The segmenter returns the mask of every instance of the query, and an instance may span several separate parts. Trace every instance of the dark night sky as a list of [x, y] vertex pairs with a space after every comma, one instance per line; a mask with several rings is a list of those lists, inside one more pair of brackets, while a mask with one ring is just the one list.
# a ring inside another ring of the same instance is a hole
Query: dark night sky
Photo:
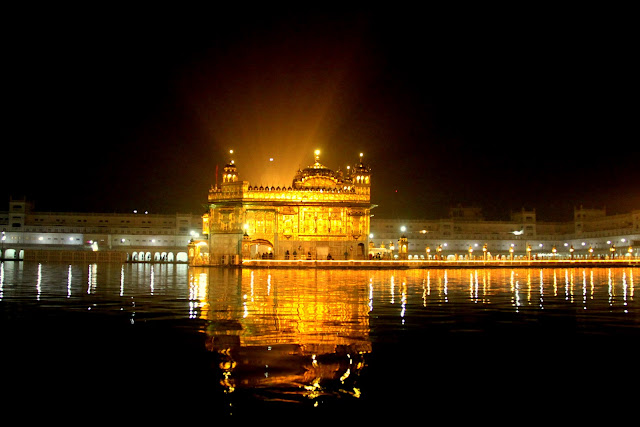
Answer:
[[446, 214], [449, 205], [480, 205], [488, 218], [508, 218], [509, 209], [536, 208], [541, 219], [569, 219], [573, 206], [606, 207], [610, 213], [640, 208], [637, 119], [637, 43], [624, 11], [497, 10], [445, 11], [433, 9], [350, 11], [264, 11], [198, 10], [143, 13], [88, 11], [79, 17], [57, 10], [35, 17], [16, 14], [5, 36], [4, 83], [5, 125], [2, 198], [25, 196], [36, 202], [36, 210], [129, 211], [135, 208], [157, 212], [201, 212], [209, 186], [214, 182], [215, 164], [223, 166], [232, 147], [241, 177], [260, 184], [289, 184], [298, 167], [312, 163], [312, 150], [322, 149], [322, 162], [334, 169], [354, 162], [361, 150], [373, 170], [373, 201], [378, 216], [438, 218]]

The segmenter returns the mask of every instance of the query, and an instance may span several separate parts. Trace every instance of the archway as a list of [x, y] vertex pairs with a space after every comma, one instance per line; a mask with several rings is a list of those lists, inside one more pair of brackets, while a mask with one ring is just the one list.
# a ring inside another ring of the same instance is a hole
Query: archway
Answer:
[[187, 252], [178, 252], [176, 255], [176, 262], [188, 262], [188, 256]]
[[4, 259], [8, 260], [12, 259], [16, 259], [16, 254], [17, 256], [16, 250], [14, 249], [9, 248], [4, 250]]
[[265, 239], [255, 239], [251, 240], [250, 249], [250, 254], [251, 258], [263, 258], [272, 259], [274, 256], [273, 251], [274, 247], [272, 243]]
[[173, 252], [169, 252], [168, 254], [167, 252], [167, 262], [174, 262], [175, 259], [174, 256]]

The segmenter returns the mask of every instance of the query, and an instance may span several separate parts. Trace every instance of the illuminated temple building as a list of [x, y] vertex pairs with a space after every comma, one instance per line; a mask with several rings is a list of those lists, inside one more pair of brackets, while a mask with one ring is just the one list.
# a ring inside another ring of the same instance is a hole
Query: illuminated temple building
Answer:
[[259, 258], [278, 259], [367, 259], [371, 209], [375, 206], [370, 203], [371, 176], [369, 167], [363, 164], [361, 153], [359, 162], [345, 172], [328, 168], [320, 163], [320, 152], [316, 149], [314, 163], [296, 172], [290, 187], [257, 186], [241, 179], [236, 165], [232, 159], [224, 168], [221, 185], [210, 188], [208, 198], [208, 210], [203, 217], [203, 233], [209, 238], [193, 242], [190, 248], [190, 261], [197, 265], [238, 264], [241, 259]]

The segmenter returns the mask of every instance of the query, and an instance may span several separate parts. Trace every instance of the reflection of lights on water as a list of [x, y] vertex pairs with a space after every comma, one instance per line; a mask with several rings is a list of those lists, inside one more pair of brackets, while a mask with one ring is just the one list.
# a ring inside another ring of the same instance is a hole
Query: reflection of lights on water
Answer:
[[[627, 308], [627, 283], [626, 272], [623, 271], [622, 280], [623, 301], [623, 305]], [[628, 311], [625, 307], [624, 312], [628, 314]]]
[[422, 288], [423, 292], [422, 293], [423, 307], [426, 307], [427, 305], [427, 297], [428, 293], [427, 289], [429, 285], [427, 285], [428, 279], [423, 279], [422, 284]]
[[394, 295], [395, 296], [394, 288], [395, 288], [394, 280], [394, 276], [391, 276], [390, 281], [390, 296], [391, 294], [390, 303], [393, 304], [395, 303]]
[[513, 296], [512, 297], [512, 305], [516, 308], [516, 312], [519, 312], [519, 308], [521, 304], [520, 299], [519, 285], [519, 281], [515, 279], [515, 273], [512, 269], [510, 279], [511, 292]]
[[406, 309], [407, 296], [406, 289], [406, 282], [402, 281], [401, 305], [401, 313], [400, 315], [402, 319], [402, 323], [404, 326], [405, 322], [405, 318], [404, 320]]
[[[267, 279], [267, 286], [266, 295], [269, 296], [271, 295], [271, 274], [268, 274]], [[253, 271], [251, 271], [251, 281], [253, 284]]]
[[42, 272], [41, 273], [42, 264], [40, 263], [38, 264], [37, 277], [36, 289], [37, 291], [37, 300], [40, 301], [41, 292], [41, 288]]
[[88, 285], [87, 290], [87, 294], [90, 294], [91, 292], [92, 273], [92, 271], [91, 264], [88, 268], [88, 276], [87, 283]]
[[118, 294], [122, 297], [124, 294], [124, 276], [125, 278], [124, 271], [124, 263], [121, 268], [120, 281], [120, 294]]
[[475, 275], [474, 273], [470, 273], [469, 286], [469, 290], [470, 298], [473, 302], [477, 303], [478, 301], [478, 273], [476, 269], [475, 271]]
[[151, 265], [150, 276], [150, 294], [153, 295], [154, 291], [154, 277], [155, 277], [153, 265]]
[[614, 293], [612, 271], [610, 268], [608, 271], [608, 285], [609, 305], [613, 305]]
[[68, 271], [67, 290], [67, 298], [70, 298], [71, 296], [71, 292], [72, 274], [72, 267], [70, 264], [68, 267]]
[[343, 382], [350, 376], [351, 372], [350, 368], [347, 368], [347, 369], [343, 375], [340, 378], [341, 383], [345, 383]]
[[585, 310], [587, 309], [586, 305], [587, 299], [587, 285], [586, 272], [583, 268], [582, 277], [583, 275], [583, 283], [582, 290], [583, 300], [582, 298], [583, 304], [583, 309]]
[[307, 391], [306, 396], [311, 399], [315, 399], [316, 397], [320, 396], [320, 392], [322, 391], [322, 388], [320, 384], [320, 378], [316, 377], [310, 384], [302, 386]]
[[196, 318], [200, 317], [205, 318], [207, 317], [207, 307], [209, 306], [209, 302], [207, 298], [208, 288], [208, 277], [207, 273], [200, 273], [199, 275], [191, 274], [189, 276], [189, 318]]
[[[362, 357], [359, 363], [357, 352], [340, 352], [335, 350], [354, 341], [359, 349], [369, 338], [370, 319], [385, 323], [393, 315], [395, 328], [400, 328], [398, 313], [403, 326], [409, 315], [418, 320], [428, 309], [437, 315], [445, 303], [451, 302], [454, 310], [442, 312], [457, 314], [461, 304], [472, 301], [479, 305], [493, 304], [485, 309], [527, 314], [525, 321], [532, 311], [546, 310], [555, 311], [561, 304], [566, 307], [575, 302], [574, 309], [596, 299], [606, 304], [604, 272], [599, 276], [597, 271], [582, 270], [582, 284], [574, 283], [574, 274], [580, 274], [582, 268], [564, 269], [565, 293], [560, 290], [563, 272], [559, 269], [534, 269], [528, 270], [438, 270], [356, 272], [344, 279], [339, 272], [318, 270], [302, 271], [245, 270], [240, 286], [223, 289], [213, 286], [211, 295], [203, 295], [212, 305], [220, 303], [209, 311], [218, 330], [206, 331], [222, 337], [240, 345], [234, 357], [242, 368], [234, 371], [227, 362], [218, 378], [228, 394], [240, 388], [259, 386], [264, 389], [289, 384], [295, 387], [296, 393], [311, 405], [324, 405], [323, 397], [337, 393], [354, 398], [360, 397], [362, 391], [356, 386], [364, 364]], [[615, 277], [610, 278], [610, 293], [626, 303], [624, 309], [633, 304], [629, 296], [633, 291], [631, 271], [622, 273], [622, 281], [615, 290]], [[280, 371], [278, 361], [288, 359], [299, 364], [304, 374]], [[274, 347], [275, 353], [267, 353], [273, 343], [283, 347]], [[432, 296], [431, 289], [432, 278], [437, 286]], [[399, 284], [394, 283], [396, 274], [401, 274]], [[396, 292], [401, 307], [394, 305]], [[215, 323], [216, 316], [221, 316], [219, 325]], [[481, 273], [483, 280], [482, 290], [479, 283]], [[282, 284], [283, 280], [291, 282], [291, 286]], [[262, 354], [253, 353], [259, 346]], [[231, 312], [233, 319], [223, 317]]]
[[544, 284], [543, 271], [544, 270], [540, 269], [540, 278], [539, 295], [540, 293], [539, 300], [539, 305], [540, 309], [544, 309]]
[[444, 275], [444, 282], [443, 291], [445, 298], [444, 296], [444, 301], [445, 303], [448, 302], [448, 277], [447, 270], [445, 270]]

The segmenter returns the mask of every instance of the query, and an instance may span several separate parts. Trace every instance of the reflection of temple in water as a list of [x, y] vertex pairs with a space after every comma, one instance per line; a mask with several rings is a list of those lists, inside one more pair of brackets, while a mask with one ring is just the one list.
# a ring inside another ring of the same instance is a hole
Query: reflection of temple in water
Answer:
[[[216, 354], [219, 364], [219, 383], [234, 401], [247, 394], [262, 399], [282, 399], [316, 404], [327, 396], [370, 399], [376, 393], [386, 396], [422, 390], [412, 379], [435, 375], [442, 384], [450, 384], [450, 371], [442, 371], [443, 362], [452, 363], [463, 382], [469, 365], [484, 369], [502, 369], [505, 357], [520, 345], [537, 345], [538, 341], [574, 335], [576, 329], [621, 332], [616, 322], [606, 325], [600, 319], [616, 311], [631, 319], [637, 312], [634, 297], [638, 269], [453, 269], [405, 270], [261, 269], [252, 270], [190, 268], [190, 316], [204, 320], [207, 348]], [[371, 357], [372, 342], [376, 343], [375, 358]]]
[[370, 223], [370, 210], [374, 207], [370, 202], [371, 173], [369, 168], [362, 163], [362, 154], [359, 162], [345, 172], [332, 170], [321, 164], [318, 150], [315, 150], [315, 163], [297, 172], [290, 187], [263, 187], [239, 180], [237, 167], [232, 160], [225, 166], [221, 185], [210, 188], [208, 198], [208, 211], [203, 217], [203, 233], [207, 236], [207, 240], [194, 241], [190, 246], [189, 260], [192, 265], [238, 264], [240, 259], [263, 257], [274, 259], [366, 259], [368, 254], [368, 243]]
[[360, 392], [355, 382], [364, 364], [364, 357], [372, 350], [369, 338], [369, 287], [366, 273], [355, 272], [351, 275], [329, 271], [301, 270], [278, 271], [276, 280], [268, 270], [217, 270], [191, 268], [190, 273], [190, 288], [195, 312], [207, 323], [207, 348], [221, 356], [222, 384], [230, 393], [237, 387], [278, 387], [295, 389], [295, 393], [311, 398], [338, 390], [342, 393], [358, 396]]

